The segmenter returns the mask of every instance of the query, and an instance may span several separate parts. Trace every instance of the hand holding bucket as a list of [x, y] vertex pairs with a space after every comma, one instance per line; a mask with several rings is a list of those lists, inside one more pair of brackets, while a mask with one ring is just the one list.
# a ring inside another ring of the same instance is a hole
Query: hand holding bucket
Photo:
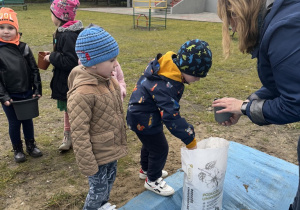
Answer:
[[51, 53], [47, 52], [39, 52], [38, 55], [38, 65], [39, 69], [47, 70], [48, 66], [49, 67], [50, 64], [51, 63], [45, 60], [44, 59], [45, 56]]
[[[231, 116], [232, 116], [232, 113], [228, 112], [220, 113], [215, 113], [218, 111], [224, 109], [224, 107], [214, 107], [214, 115], [215, 119], [218, 123], [222, 123], [226, 121], [229, 121]], [[217, 100], [216, 98], [215, 100]]]
[[232, 113], [228, 112], [220, 113], [215, 113], [218, 111], [224, 109], [224, 107], [214, 107], [214, 115], [215, 119], [218, 123], [222, 123], [226, 121], [229, 121], [231, 116], [232, 116]]

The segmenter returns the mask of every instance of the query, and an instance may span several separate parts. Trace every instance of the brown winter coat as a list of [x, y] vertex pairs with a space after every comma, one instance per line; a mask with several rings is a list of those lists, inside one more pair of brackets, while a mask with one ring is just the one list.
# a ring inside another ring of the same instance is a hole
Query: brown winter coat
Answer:
[[92, 74], [86, 71], [84, 67], [81, 65], [74, 68], [69, 75], [68, 82], [69, 90], [67, 95], [68, 99], [67, 104], [71, 127], [71, 132], [73, 147], [77, 163], [82, 174], [89, 176], [93, 175], [98, 172], [98, 165], [106, 164], [119, 159], [127, 154], [127, 141], [126, 136], [124, 115], [121, 98], [120, 97], [120, 88], [118, 82], [114, 79], [106, 79], [96, 74]]

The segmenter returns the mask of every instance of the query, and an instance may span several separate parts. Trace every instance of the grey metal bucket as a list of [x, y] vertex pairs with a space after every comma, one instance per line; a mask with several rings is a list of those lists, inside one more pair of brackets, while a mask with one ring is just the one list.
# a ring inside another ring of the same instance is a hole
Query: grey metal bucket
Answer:
[[215, 113], [218, 111], [224, 109], [224, 107], [214, 107], [214, 115], [215, 119], [218, 123], [222, 123], [229, 120], [232, 115], [233, 114], [229, 112], [219, 113]]
[[34, 118], [38, 116], [39, 116], [38, 97], [33, 98], [19, 101], [12, 101], [12, 104], [13, 106], [18, 120], [26, 120]]

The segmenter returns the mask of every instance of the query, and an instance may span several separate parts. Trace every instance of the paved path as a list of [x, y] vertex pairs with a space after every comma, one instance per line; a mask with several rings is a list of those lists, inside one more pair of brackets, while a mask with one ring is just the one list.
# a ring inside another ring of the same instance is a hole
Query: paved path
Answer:
[[[204, 13], [190, 14], [167, 14], [167, 18], [172, 19], [188, 20], [195, 21], [214, 22], [221, 22], [217, 14], [213, 13], [203, 12]], [[98, 8], [83, 8], [79, 10], [82, 10], [91, 11], [109, 13], [122, 14], [129, 15], [133, 15], [133, 8], [121, 7], [100, 7]], [[164, 15], [155, 15], [155, 13], [152, 13], [152, 16], [159, 17], [164, 17]], [[143, 12], [148, 12], [147, 10], [143, 10]]]

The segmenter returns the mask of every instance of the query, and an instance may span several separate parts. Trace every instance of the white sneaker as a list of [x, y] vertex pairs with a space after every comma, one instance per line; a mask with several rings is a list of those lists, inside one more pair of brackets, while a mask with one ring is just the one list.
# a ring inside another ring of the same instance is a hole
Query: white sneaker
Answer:
[[146, 178], [144, 186], [147, 189], [154, 192], [155, 193], [162, 196], [169, 196], [174, 194], [175, 192], [175, 190], [173, 188], [166, 184], [166, 183], [162, 178], [158, 178], [156, 181], [152, 182], [147, 179], [149, 178]]
[[[146, 179], [147, 177], [147, 171], [142, 171], [144, 170], [140, 169], [139, 178], [142, 179]], [[168, 176], [168, 172], [164, 170], [162, 170], [162, 176], [160, 177], [164, 178]]]
[[116, 205], [112, 205], [109, 203], [107, 203], [105, 204], [99, 208], [97, 209], [100, 210], [117, 210], [116, 207]]

